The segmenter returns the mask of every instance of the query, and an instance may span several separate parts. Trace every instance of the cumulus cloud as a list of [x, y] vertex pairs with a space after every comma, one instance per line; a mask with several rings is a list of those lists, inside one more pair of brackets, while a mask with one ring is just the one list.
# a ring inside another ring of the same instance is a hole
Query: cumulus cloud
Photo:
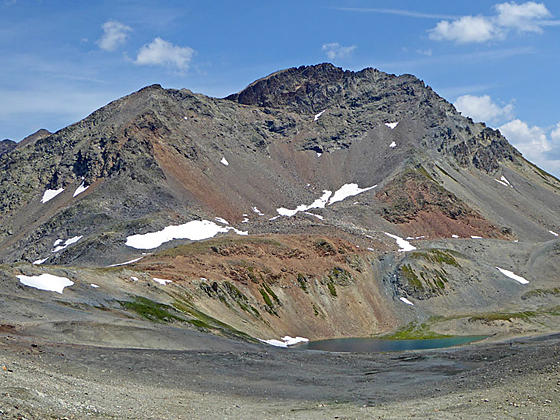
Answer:
[[356, 49], [356, 46], [343, 46], [336, 42], [334, 43], [327, 43], [322, 46], [322, 51], [325, 52], [326, 56], [331, 60], [339, 59], [347, 57]]
[[128, 33], [133, 30], [128, 26], [116, 21], [106, 21], [102, 26], [104, 32], [102, 36], [97, 43], [101, 49], [108, 51], [115, 51], [117, 48], [125, 43], [128, 37]]
[[441, 41], [442, 40], [454, 41], [460, 43], [485, 42], [497, 38], [502, 38], [503, 35], [499, 28], [494, 25], [488, 18], [481, 16], [465, 16], [453, 21], [441, 21], [431, 30], [429, 35], [430, 39]]
[[536, 126], [530, 126], [525, 122], [518, 119], [515, 119], [499, 127], [499, 129], [506, 138], [529, 160], [535, 163], [539, 166], [558, 175], [560, 172], [560, 123], [547, 135], [546, 129]]
[[521, 33], [528, 32], [541, 33], [544, 26], [549, 26], [557, 21], [550, 21], [551, 14], [544, 4], [530, 1], [520, 4], [509, 2], [497, 4], [494, 7], [496, 14], [492, 16], [464, 16], [451, 20], [442, 20], [433, 28], [429, 30], [429, 37], [434, 40], [443, 41], [452, 41], [458, 43], [478, 43], [505, 39], [511, 30]]
[[489, 95], [478, 96], [470, 95], [464, 95], [459, 97], [458, 97], [454, 104], [458, 111], [464, 115], [472, 118], [476, 121], [481, 121], [491, 123], [495, 123], [501, 121], [509, 120], [513, 118], [513, 106], [511, 103], [504, 106], [500, 106], [493, 101]]
[[134, 62], [139, 65], [164, 65], [178, 68], [180, 70], [187, 70], [194, 54], [195, 50], [187, 46], [183, 47], [174, 45], [169, 42], [157, 37], [152, 42], [141, 47]]

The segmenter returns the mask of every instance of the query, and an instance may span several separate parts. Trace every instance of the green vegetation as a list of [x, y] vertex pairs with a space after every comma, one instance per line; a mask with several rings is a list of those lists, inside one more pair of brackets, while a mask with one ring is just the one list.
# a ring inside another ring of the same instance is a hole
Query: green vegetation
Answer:
[[468, 319], [470, 323], [471, 322], [482, 321], [486, 322], [497, 321], [510, 321], [513, 319], [518, 319], [527, 320], [538, 315], [538, 312], [532, 311], [524, 311], [522, 312], [516, 312], [512, 313], [498, 312], [493, 313], [479, 314], [472, 316]]
[[402, 274], [406, 279], [408, 283], [409, 284], [415, 288], [423, 292], [424, 288], [424, 287], [421, 281], [415, 273], [411, 266], [405, 264], [400, 267], [400, 270]]
[[136, 296], [134, 301], [119, 301], [120, 304], [127, 309], [135, 312], [142, 317], [151, 321], [160, 322], [184, 321], [186, 320], [168, 311], [173, 311], [172, 307], [168, 305], [162, 304], [140, 296]]
[[525, 300], [533, 297], [537, 297], [556, 296], [560, 295], [560, 288], [555, 288], [551, 289], [536, 289], [529, 291], [525, 293], [521, 296], [521, 299]]
[[238, 337], [250, 340], [251, 341], [255, 341], [252, 337], [245, 333], [236, 329], [231, 326], [208, 315], [196, 309], [189, 303], [184, 301], [177, 297], [172, 306], [177, 310], [194, 318], [186, 321], [192, 325], [202, 329], [211, 329], [220, 331], [224, 335], [230, 337]]
[[272, 300], [264, 288], [259, 288], [259, 291], [265, 303], [268, 307], [273, 308], [273, 304]]
[[427, 178], [434, 182], [436, 182], [436, 181], [428, 172], [423, 166], [420, 166], [416, 168], [417, 173], [418, 172]]
[[381, 336], [379, 338], [383, 339], [398, 340], [425, 339], [429, 339], [450, 337], [449, 335], [445, 335], [441, 334], [431, 331], [427, 323], [422, 323], [420, 324], [413, 322], [410, 323], [394, 332], [394, 333]]
[[278, 306], [281, 306], [281, 303], [278, 297], [277, 296], [267, 283], [263, 283], [263, 286], [268, 294], [272, 297]]
[[330, 282], [327, 285], [330, 293], [333, 297], [337, 297], [337, 292], [334, 283]]
[[456, 267], [461, 267], [455, 258], [455, 256], [459, 256], [462, 255], [452, 250], [430, 249], [428, 250], [416, 251], [409, 253], [408, 257], [415, 259], [423, 259], [433, 263], [444, 264], [450, 265]]
[[456, 182], [459, 183], [457, 180], [446, 171], [438, 165], [436, 165], [436, 166], [443, 174], [452, 179]]

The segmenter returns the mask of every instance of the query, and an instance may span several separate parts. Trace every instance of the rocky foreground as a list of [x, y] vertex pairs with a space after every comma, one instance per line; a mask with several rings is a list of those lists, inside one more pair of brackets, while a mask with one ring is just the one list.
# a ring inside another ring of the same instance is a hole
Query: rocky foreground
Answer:
[[149, 350], [54, 344], [19, 336], [3, 329], [0, 341], [0, 416], [7, 419], [82, 418], [130, 418], [139, 419], [162, 418], [188, 419], [197, 418], [321, 418], [374, 418], [391, 419], [408, 418], [461, 419], [465, 418], [496, 419], [508, 418], [551, 419], [556, 417], [560, 409], [560, 334], [485, 343], [443, 350], [372, 354], [322, 353], [247, 344], [209, 336], [201, 338], [194, 332], [189, 339], [193, 347], [186, 351]]

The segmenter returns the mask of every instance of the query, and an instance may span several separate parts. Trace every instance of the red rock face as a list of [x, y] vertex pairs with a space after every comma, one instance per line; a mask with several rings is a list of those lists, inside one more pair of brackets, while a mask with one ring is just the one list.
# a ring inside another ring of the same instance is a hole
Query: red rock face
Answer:
[[412, 236], [419, 236], [423, 235], [430, 238], [448, 238], [452, 235], [463, 237], [478, 236], [504, 239], [508, 237], [489, 221], [452, 193], [448, 191], [432, 179], [424, 169], [421, 167], [414, 170], [408, 170], [393, 180], [381, 191], [375, 195], [382, 204], [381, 216], [391, 223], [396, 223], [405, 234]]

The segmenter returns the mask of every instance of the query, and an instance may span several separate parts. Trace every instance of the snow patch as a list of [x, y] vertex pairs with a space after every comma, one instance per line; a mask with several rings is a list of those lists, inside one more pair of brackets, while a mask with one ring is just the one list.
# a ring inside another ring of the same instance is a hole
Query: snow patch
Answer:
[[399, 252], [403, 252], [416, 250], [417, 248], [412, 245], [407, 241], [404, 239], [392, 234], [385, 232], [384, 232], [386, 235], [396, 240], [397, 244], [400, 247]]
[[511, 271], [497, 267], [496, 267], [501, 273], [510, 278], [520, 283], [521, 284], [527, 284], [530, 282], [529, 281], [522, 277], [516, 274]]
[[47, 189], [44, 193], [42, 199], [41, 198], [41, 203], [45, 203], [49, 201], [64, 191], [64, 188], [59, 188], [61, 189], [53, 190]]
[[264, 216], [264, 214], [256, 207], [252, 207], [252, 211], [260, 216]]
[[162, 285], [165, 285], [172, 282], [172, 280], [168, 280], [159, 278], [153, 278], [154, 281]]
[[131, 276], [131, 280], [132, 280], [136, 282], [140, 279], [137, 278], [139, 277]]
[[282, 216], [292, 217], [299, 212], [305, 212], [311, 209], [316, 208], [324, 208], [332, 194], [332, 191], [324, 190], [322, 196], [318, 199], [317, 199], [312, 203], [308, 205], [303, 204], [296, 207], [296, 209], [277, 208], [278, 214]]
[[314, 121], [317, 121], [326, 110], [324, 110], [318, 113], [319, 114], [314, 115]]
[[75, 197], [87, 190], [90, 187], [84, 185], [84, 182], [82, 182], [75, 191], [73, 195], [73, 197]]
[[395, 127], [400, 123], [398, 122], [393, 122], [391, 123], [385, 123], [385, 125], [391, 129], [397, 128]]
[[32, 263], [34, 265], [40, 265], [44, 263], [49, 257], [45, 257], [47, 258], [37, 260]]
[[122, 266], [134, 263], [140, 260], [145, 257], [140, 257], [135, 259], [121, 263], [113, 264], [106, 267], [115, 267]]
[[410, 305], [414, 305], [411, 301], [404, 297], [400, 297], [399, 299], [406, 304]]
[[220, 163], [226, 166], [230, 165], [229, 164], [229, 163], [224, 156], [221, 160]]
[[38, 276], [33, 276], [17, 275], [17, 277], [21, 283], [27, 286], [41, 290], [48, 291], [53, 291], [62, 294], [65, 287], [71, 286], [75, 283], [64, 277], [60, 277], [45, 273]]
[[211, 238], [215, 236], [219, 233], [225, 233], [231, 230], [240, 235], [248, 235], [248, 233], [229, 226], [222, 227], [211, 221], [205, 220], [199, 220], [186, 223], [182, 225], [168, 226], [159, 231], [128, 236], [126, 242], [127, 246], [138, 249], [153, 249], [158, 247], [167, 242], [177, 239], [187, 239], [197, 241]]
[[249, 222], [249, 218], [245, 217], [241, 222], [242, 223], [247, 223]]
[[229, 225], [229, 222], [226, 220], [220, 217], [216, 217], [215, 220], [218, 222], [222, 224]]
[[388, 146], [391, 148], [395, 148], [397, 146], [395, 142], [394, 141]]
[[65, 241], [63, 245], [55, 246], [63, 241], [59, 239], [54, 243], [55, 248], [51, 252], [55, 253], [64, 249], [73, 244], [78, 242], [78, 241], [84, 237], [80, 235], [81, 236], [76, 236], [68, 239]]
[[355, 196], [362, 193], [372, 189], [378, 185], [374, 185], [370, 187], [363, 188], [363, 189], [359, 188], [358, 184], [351, 183], [344, 185], [335, 192], [329, 200], [328, 205], [332, 205], [333, 203], [341, 201], [349, 197]]
[[274, 339], [268, 340], [263, 340], [259, 339], [259, 341], [266, 343], [273, 346], [286, 348], [300, 343], [304, 343], [309, 341], [309, 339], [302, 337], [295, 337], [285, 336], [278, 340]]
[[558, 237], [559, 235], [559, 234], [551, 230], [549, 230], [549, 234], [550, 232], [553, 236]]
[[321, 220], [322, 220], [325, 218], [321, 215], [320, 215], [310, 212], [305, 212], [305, 214], [316, 217], [317, 218]]
[[452, 234], [451, 237], [456, 239], [460, 237], [459, 236], [455, 234]]
[[480, 236], [475, 236], [471, 235], [471, 238], [474, 239], [482, 239], [482, 237]]
[[96, 284], [92, 283], [89, 285], [93, 288], [98, 288], [100, 287]]
[[317, 157], [321, 157], [322, 155], [322, 153], [320, 152], [316, 152]]

